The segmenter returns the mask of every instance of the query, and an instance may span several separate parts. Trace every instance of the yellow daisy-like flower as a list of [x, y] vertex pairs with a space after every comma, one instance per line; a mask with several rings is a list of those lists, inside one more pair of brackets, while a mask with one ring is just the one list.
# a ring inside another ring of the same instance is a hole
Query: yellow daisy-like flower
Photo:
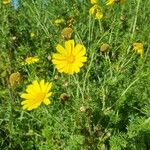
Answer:
[[127, 1], [125, 0], [108, 0], [106, 3], [107, 6], [111, 6], [115, 4], [116, 3], [122, 2], [120, 3]]
[[25, 60], [26, 64], [31, 64], [35, 63], [39, 61], [39, 58], [35, 57], [27, 57]]
[[89, 14], [94, 16], [96, 17], [94, 18], [99, 20], [103, 18], [103, 13], [101, 7], [99, 5], [95, 5], [91, 7], [89, 11]]
[[56, 46], [56, 50], [58, 51], [57, 53], [53, 54], [52, 59], [52, 61], [55, 66], [59, 72], [63, 72], [68, 74], [72, 74], [77, 73], [81, 70], [80, 69], [87, 60], [87, 57], [85, 56], [86, 52], [86, 48], [82, 44], [78, 44], [75, 46], [74, 40], [70, 40], [65, 42], [65, 48], [63, 47], [59, 44]]
[[11, 2], [11, 0], [4, 0], [1, 2], [5, 5], [12, 3]]
[[133, 48], [136, 52], [137, 53], [141, 55], [142, 58], [144, 54], [144, 48], [142, 43], [133, 43]]
[[97, 2], [97, 0], [91, 0], [91, 4], [96, 4]]
[[39, 82], [36, 80], [34, 80], [33, 83], [27, 86], [26, 93], [23, 93], [21, 96], [21, 98], [26, 99], [21, 102], [21, 105], [23, 105], [23, 109], [26, 109], [30, 111], [30, 110], [38, 108], [41, 104], [42, 102], [47, 105], [51, 103], [49, 99], [49, 98], [52, 94], [52, 92], [50, 92], [50, 91], [52, 87], [52, 83], [46, 82], [46, 84], [44, 80], [42, 80]]

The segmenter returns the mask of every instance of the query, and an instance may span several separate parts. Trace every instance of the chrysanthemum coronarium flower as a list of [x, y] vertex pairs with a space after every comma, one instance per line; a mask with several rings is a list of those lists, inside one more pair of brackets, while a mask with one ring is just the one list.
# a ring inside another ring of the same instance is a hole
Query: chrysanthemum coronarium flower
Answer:
[[12, 3], [11, 2], [11, 0], [4, 0], [1, 2], [5, 5]]
[[26, 65], [27, 64], [31, 64], [35, 63], [39, 61], [39, 58], [35, 56], [31, 57], [27, 57], [25, 60]]
[[63, 72], [69, 74], [73, 75], [71, 74], [77, 73], [81, 70], [80, 69], [84, 64], [87, 60], [86, 53], [86, 49], [84, 45], [80, 44], [76, 44], [76, 47], [74, 41], [75, 40], [70, 40], [65, 42], [65, 47], [64, 47], [59, 44], [56, 47], [57, 53], [53, 54], [52, 57], [52, 61], [55, 66], [56, 67], [58, 71], [62, 73]]
[[37, 80], [34, 80], [32, 84], [28, 85], [26, 89], [26, 93], [23, 93], [21, 96], [21, 98], [25, 99], [21, 102], [21, 105], [23, 105], [23, 109], [26, 109], [30, 111], [30, 110], [38, 108], [42, 103], [46, 104], [47, 105], [51, 103], [51, 100], [50, 102], [49, 98], [52, 94], [51, 90], [52, 86], [52, 83], [46, 82], [43, 80], [42, 79], [39, 83]]
[[116, 3], [120, 3], [121, 2], [122, 3], [126, 1], [127, 0], [108, 0], [106, 3], [107, 6], [111, 6], [115, 4]]
[[90, 15], [95, 17], [95, 19], [99, 20], [103, 18], [103, 14], [102, 9], [99, 5], [96, 4], [90, 8], [89, 13]]
[[142, 58], [144, 54], [144, 48], [142, 43], [133, 43], [133, 48], [138, 55], [139, 53]]

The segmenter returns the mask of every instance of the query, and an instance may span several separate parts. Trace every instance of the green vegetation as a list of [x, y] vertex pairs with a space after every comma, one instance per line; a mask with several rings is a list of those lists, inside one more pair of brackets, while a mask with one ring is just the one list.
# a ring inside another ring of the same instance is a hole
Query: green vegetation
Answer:
[[[128, 0], [124, 3], [118, 3], [112, 6], [106, 6], [106, 0], [100, 0], [100, 5], [102, 9], [104, 16], [101, 20], [97, 20], [89, 15], [89, 9], [94, 5], [87, 0], [48, 0], [48, 2], [41, 0], [21, 0], [19, 8], [15, 9], [9, 4], [5, 5], [0, 2], [0, 149], [3, 150], [150, 150], [150, 51], [150, 30], [149, 26], [150, 20], [150, 0]], [[64, 41], [62, 34], [62, 30], [66, 27], [70, 27], [73, 31], [72, 38], [78, 43], [82, 43], [86, 47], [87, 55], [87, 61], [78, 74], [68, 75], [63, 73], [59, 73], [51, 61], [52, 54], [56, 52], [56, 45], [59, 44], [63, 45]], [[25, 91], [26, 87], [35, 79], [40, 80], [44, 79], [49, 82], [53, 82], [51, 104], [47, 105], [42, 104], [40, 107], [31, 111], [23, 110], [22, 108], [20, 95]], [[132, 45], [137, 42], [144, 44], [144, 53], [143, 57], [134, 51]], [[25, 59], [29, 56], [35, 56], [39, 58], [39, 61], [33, 64], [25, 64]], [[11, 81], [10, 74], [20, 72], [21, 79], [16, 82]], [[107, 51], [101, 52], [100, 47], [107, 42]], [[55, 22], [58, 18], [60, 23]]]

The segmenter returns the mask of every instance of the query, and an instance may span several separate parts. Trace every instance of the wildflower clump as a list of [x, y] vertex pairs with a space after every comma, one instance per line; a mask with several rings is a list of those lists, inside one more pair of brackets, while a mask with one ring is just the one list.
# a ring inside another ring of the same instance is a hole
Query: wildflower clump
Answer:
[[49, 98], [52, 94], [51, 90], [52, 86], [52, 83], [46, 82], [43, 80], [42, 79], [39, 83], [37, 80], [34, 80], [32, 84], [28, 85], [26, 89], [26, 93], [23, 93], [21, 96], [21, 98], [25, 99], [21, 102], [21, 105], [23, 105], [23, 109], [26, 109], [30, 111], [30, 110], [38, 108], [41, 104], [42, 103], [46, 104], [47, 105], [51, 103], [49, 99]]
[[74, 40], [70, 40], [65, 42], [65, 47], [64, 47], [59, 44], [56, 47], [57, 53], [53, 54], [52, 57], [52, 63], [54, 64], [58, 71], [62, 73], [63, 72], [69, 74], [73, 75], [71, 74], [77, 73], [81, 70], [80, 69], [84, 64], [87, 60], [86, 53], [86, 49], [84, 45], [80, 44], [77, 44], [75, 47], [75, 43]]

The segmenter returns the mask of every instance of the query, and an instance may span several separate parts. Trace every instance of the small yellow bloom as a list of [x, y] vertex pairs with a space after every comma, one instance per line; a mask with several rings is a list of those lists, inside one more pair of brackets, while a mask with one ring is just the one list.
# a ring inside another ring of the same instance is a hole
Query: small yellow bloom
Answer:
[[31, 64], [35, 63], [39, 61], [39, 58], [35, 57], [27, 57], [25, 60], [26, 64]]
[[106, 3], [107, 6], [111, 6], [115, 4], [115, 3], [119, 3], [122, 2], [120, 3], [127, 1], [125, 0], [108, 0]]
[[31, 38], [34, 38], [35, 37], [35, 33], [33, 32], [31, 32], [30, 35]]
[[53, 54], [52, 59], [52, 61], [55, 66], [59, 72], [63, 72], [68, 74], [72, 74], [77, 73], [81, 70], [79, 69], [85, 64], [83, 63], [87, 61], [87, 57], [85, 56], [86, 52], [86, 48], [82, 44], [78, 44], [75, 46], [74, 40], [70, 40], [65, 42], [65, 48], [63, 47], [59, 44], [56, 46], [56, 50], [58, 51], [57, 53]]
[[57, 19], [53, 22], [57, 25], [59, 25], [64, 23], [66, 21], [62, 18], [61, 19]]
[[12, 73], [9, 78], [9, 81], [11, 86], [15, 86], [20, 83], [21, 77], [21, 76], [19, 72], [15, 72], [17, 73]]
[[95, 5], [91, 7], [89, 11], [89, 14], [94, 16], [96, 17], [94, 18], [99, 20], [103, 18], [103, 13], [101, 7], [99, 5]]
[[46, 84], [44, 80], [42, 80], [39, 82], [36, 80], [34, 80], [33, 83], [27, 86], [26, 93], [23, 93], [21, 96], [21, 98], [25, 99], [21, 102], [21, 105], [23, 105], [23, 109], [26, 109], [30, 111], [30, 110], [38, 108], [41, 104], [42, 102], [47, 105], [51, 103], [49, 99], [49, 98], [52, 94], [51, 90], [52, 86], [52, 83], [46, 82]]
[[96, 4], [97, 2], [97, 0], [91, 0], [91, 4]]
[[5, 5], [12, 3], [11, 2], [11, 0], [4, 0], [1, 2]]
[[133, 43], [133, 48], [135, 51], [137, 53], [141, 55], [142, 58], [144, 54], [144, 51], [143, 44], [141, 43]]

